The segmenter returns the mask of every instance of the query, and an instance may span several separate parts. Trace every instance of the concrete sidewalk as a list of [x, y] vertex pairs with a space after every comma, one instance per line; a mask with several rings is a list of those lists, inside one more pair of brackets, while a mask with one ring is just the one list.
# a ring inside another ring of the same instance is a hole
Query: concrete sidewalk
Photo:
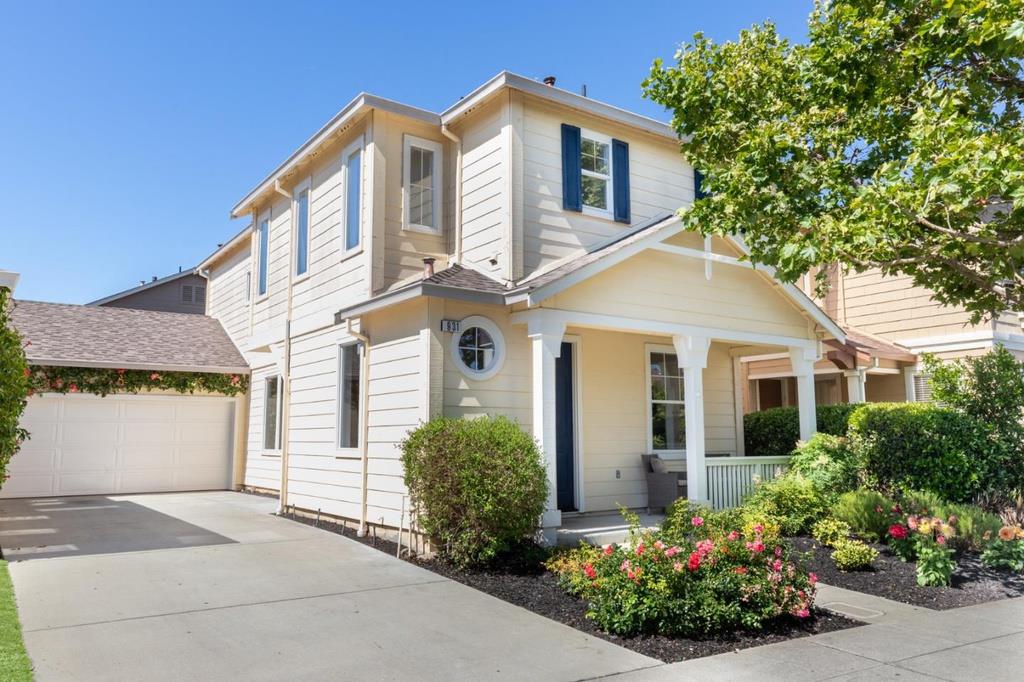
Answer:
[[0, 500], [0, 541], [12, 561], [10, 567], [27, 646], [39, 680], [414, 680], [482, 680], [493, 679], [576, 680], [655, 666], [660, 662], [580, 632], [334, 534], [270, 515], [277, 501], [234, 493], [194, 493], [38, 500]]
[[1024, 597], [946, 611], [933, 611], [830, 586], [821, 586], [818, 603], [870, 623], [861, 627], [731, 653], [600, 678], [626, 682], [640, 681], [753, 680], [879, 680], [1015, 681], [1024, 680]]

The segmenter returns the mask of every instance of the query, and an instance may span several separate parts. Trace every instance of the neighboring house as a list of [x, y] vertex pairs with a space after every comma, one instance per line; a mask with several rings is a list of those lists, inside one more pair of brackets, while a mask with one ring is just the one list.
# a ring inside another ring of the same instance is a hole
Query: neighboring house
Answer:
[[362, 93], [239, 201], [231, 215], [253, 222], [198, 266], [209, 275], [208, 313], [220, 320], [253, 369], [244, 485], [251, 489], [277, 491], [282, 503], [371, 524], [398, 526], [405, 493], [398, 445], [409, 430], [435, 415], [509, 414], [534, 434], [547, 457], [551, 492], [543, 522], [548, 533], [568, 514], [647, 505], [641, 454], [654, 452], [685, 461], [691, 498], [704, 499], [717, 495], [710, 455], [742, 456], [743, 381], [740, 357], [783, 353], [797, 364], [802, 436], [814, 430], [814, 366], [824, 339], [844, 344], [847, 336], [805, 293], [740, 260], [742, 242], [684, 232], [673, 212], [694, 200], [694, 172], [679, 153], [678, 139], [668, 125], [529, 79], [503, 72], [438, 114]]
[[115, 307], [181, 313], [206, 314], [206, 294], [207, 282], [206, 278], [189, 269], [159, 279], [155, 277], [149, 282], [143, 282], [138, 286], [92, 302], [86, 305], [94, 306]]
[[[221, 489], [242, 485], [246, 398], [152, 391], [138, 394], [113, 394], [103, 397], [78, 393], [42, 393], [30, 397], [20, 423], [31, 435], [7, 467], [10, 477], [0, 490], [0, 498]], [[199, 315], [16, 300], [11, 315], [12, 325], [27, 343], [25, 351], [30, 365], [143, 370], [157, 372], [214, 372], [248, 374], [249, 368], [217, 319]]]
[[[1018, 313], [1004, 313], [988, 323], [971, 325], [969, 313], [962, 308], [943, 305], [932, 299], [931, 291], [914, 285], [907, 276], [886, 277], [876, 270], [845, 274], [833, 267], [829, 273], [831, 288], [820, 306], [847, 331], [848, 348], [840, 350], [833, 348], [815, 366], [816, 398], [820, 404], [869, 401], [929, 401], [930, 390], [920, 362], [920, 354], [931, 353], [944, 360], [980, 355], [1000, 343], [1020, 358], [1024, 358], [1024, 331]], [[787, 359], [776, 355], [743, 357], [743, 373], [748, 378], [745, 411], [796, 404], [794, 378]], [[803, 287], [811, 293], [813, 278], [808, 277]]]

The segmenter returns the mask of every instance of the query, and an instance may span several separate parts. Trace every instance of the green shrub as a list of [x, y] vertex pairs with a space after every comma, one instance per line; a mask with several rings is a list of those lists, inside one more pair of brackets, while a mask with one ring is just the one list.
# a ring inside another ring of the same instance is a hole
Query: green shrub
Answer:
[[863, 570], [871, 567], [878, 555], [876, 550], [863, 542], [855, 540], [845, 540], [837, 544], [832, 554], [832, 558], [838, 568], [843, 571]]
[[577, 548], [558, 548], [544, 564], [546, 569], [558, 576], [560, 585], [569, 593], [577, 595], [581, 594], [588, 585], [589, 581], [584, 572], [584, 566], [591, 564], [599, 560], [601, 552], [599, 548], [582, 542]]
[[[799, 438], [799, 413], [797, 407], [780, 407], [744, 414], [744, 440], [746, 454], [756, 456], [782, 456], [789, 455], [797, 445]], [[853, 412], [861, 406], [859, 404], [820, 405], [816, 409], [817, 432], [838, 436], [846, 436], [848, 420]]]
[[1018, 572], [1024, 572], [1024, 531], [1019, 527], [1005, 526], [999, 531], [997, 536], [993, 538], [983, 552], [981, 558], [984, 565], [993, 568], [998, 568]]
[[[625, 636], [645, 633], [672, 636], [704, 636], [758, 628], [780, 617], [809, 618], [815, 591], [815, 578], [797, 565], [786, 542], [770, 539], [756, 532], [747, 537], [736, 526], [723, 534], [711, 529], [703, 515], [688, 519], [689, 532], [677, 541], [666, 537], [661, 531], [642, 531], [634, 524], [628, 545], [607, 546], [595, 554], [591, 549], [581, 550], [570, 559], [551, 564], [563, 586], [587, 600], [589, 616], [606, 632]], [[577, 571], [577, 576], [566, 576], [565, 571]]]
[[933, 541], [918, 542], [917, 551], [917, 566], [916, 571], [918, 584], [922, 586], [946, 586], [950, 584], [952, 575], [956, 565], [953, 557], [954, 551], [944, 544], [940, 544]]
[[858, 469], [845, 438], [824, 433], [818, 433], [807, 442], [799, 446], [790, 460], [791, 470], [809, 480], [820, 493], [826, 496], [833, 497], [857, 487]]
[[876, 403], [864, 405], [852, 415], [850, 422], [850, 443], [866, 478], [872, 486], [891, 490], [923, 490], [954, 502], [967, 502], [985, 488], [987, 477], [999, 475], [995, 471], [1005, 465], [1008, 454], [1004, 447], [990, 435], [984, 424], [970, 416], [950, 409], [922, 403]]
[[24, 350], [23, 341], [16, 330], [10, 324], [10, 309], [13, 304], [10, 290], [6, 287], [0, 287], [0, 488], [7, 479], [6, 469], [10, 460], [20, 449], [21, 445], [29, 436], [28, 432], [20, 426], [20, 418], [27, 404], [30, 386], [29, 373]]
[[783, 535], [795, 535], [809, 531], [814, 522], [824, 516], [828, 507], [828, 500], [818, 492], [810, 481], [798, 475], [790, 473], [774, 480], [758, 484], [742, 506], [743, 514], [757, 514], [779, 522]]
[[854, 534], [864, 537], [872, 541], [878, 541], [885, 537], [892, 519], [892, 510], [894, 502], [877, 491], [865, 489], [861, 489], [842, 494], [831, 509], [831, 514], [835, 519], [845, 522], [851, 529]]
[[820, 543], [825, 546], [835, 547], [842, 542], [848, 539], [851, 532], [850, 526], [845, 522], [832, 518], [826, 518], [815, 523], [812, 532], [812, 536]]
[[476, 419], [436, 418], [412, 431], [401, 444], [406, 483], [421, 526], [441, 557], [463, 566], [483, 564], [535, 535], [539, 519], [545, 508], [548, 488], [545, 465], [535, 441], [513, 421], [501, 416]]

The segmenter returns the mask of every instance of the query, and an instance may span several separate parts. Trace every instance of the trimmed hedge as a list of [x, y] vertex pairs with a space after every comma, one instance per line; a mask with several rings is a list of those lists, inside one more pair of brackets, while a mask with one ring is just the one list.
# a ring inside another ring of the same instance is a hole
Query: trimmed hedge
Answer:
[[889, 491], [918, 490], [931, 492], [950, 502], [967, 502], [998, 483], [1007, 467], [1009, 453], [984, 423], [968, 415], [951, 409], [923, 403], [875, 403], [864, 405], [851, 416], [849, 424], [850, 445], [871, 487]]
[[[782, 456], [791, 454], [799, 439], [799, 413], [797, 407], [778, 407], [751, 413], [744, 415], [744, 438], [746, 454], [757, 456]], [[816, 407], [818, 432], [838, 436], [846, 436], [850, 416], [862, 404], [836, 404]]]

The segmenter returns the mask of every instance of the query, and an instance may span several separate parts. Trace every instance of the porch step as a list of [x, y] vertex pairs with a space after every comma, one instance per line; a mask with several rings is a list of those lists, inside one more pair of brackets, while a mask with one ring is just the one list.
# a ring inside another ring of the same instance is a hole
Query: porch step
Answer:
[[[600, 546], [611, 543], [621, 544], [627, 540], [629, 532], [629, 526], [618, 513], [570, 516], [563, 516], [562, 525], [557, 531], [557, 544], [561, 546], [576, 547], [583, 541], [591, 545]], [[658, 514], [640, 514], [641, 525], [645, 528], [651, 528], [660, 525], [664, 520], [664, 515]]]

